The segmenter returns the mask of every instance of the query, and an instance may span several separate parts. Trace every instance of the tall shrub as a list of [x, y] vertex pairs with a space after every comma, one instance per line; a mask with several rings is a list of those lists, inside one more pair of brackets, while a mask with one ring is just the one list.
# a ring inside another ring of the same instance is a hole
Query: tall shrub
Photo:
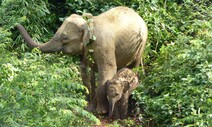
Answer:
[[[148, 21], [150, 31], [150, 43], [156, 43], [161, 44], [155, 52], [156, 59], [150, 59], [149, 69], [147, 71], [147, 75], [140, 87], [136, 93], [136, 97], [138, 102], [145, 113], [139, 118], [143, 118], [147, 126], [149, 124], [153, 126], [201, 126], [203, 127], [212, 125], [211, 117], [212, 95], [212, 44], [211, 34], [212, 28], [212, 21], [211, 12], [212, 14], [211, 2], [207, 0], [203, 1], [185, 1], [179, 2], [163, 1], [151, 1], [152, 4], [155, 4], [153, 10], [155, 9], [154, 13], [147, 12], [151, 18]], [[142, 9], [140, 13], [143, 13]], [[158, 39], [154, 37], [160, 37]]]

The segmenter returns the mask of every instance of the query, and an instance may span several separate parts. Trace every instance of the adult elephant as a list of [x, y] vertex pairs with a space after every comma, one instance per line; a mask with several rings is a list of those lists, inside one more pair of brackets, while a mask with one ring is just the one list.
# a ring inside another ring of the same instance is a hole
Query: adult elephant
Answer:
[[[90, 15], [86, 17], [74, 14], [65, 19], [65, 20], [54, 35], [48, 42], [44, 43], [37, 43], [32, 40], [22, 25], [17, 25], [18, 29], [30, 48], [39, 48], [43, 52], [61, 52], [72, 55], [78, 55], [82, 56], [82, 75], [83, 83], [88, 87], [88, 77], [86, 73], [85, 69], [88, 65], [87, 59], [88, 55], [92, 57], [98, 73], [98, 86], [95, 93], [96, 95], [96, 111], [100, 113], [104, 113], [108, 112], [108, 105], [104, 83], [109, 79], [111, 79], [118, 69], [125, 67], [133, 68], [139, 66], [140, 63], [142, 63], [141, 56], [144, 50], [145, 45], [147, 40], [147, 34], [148, 32], [147, 27], [143, 19], [133, 10], [129, 8], [125, 7], [115, 7], [97, 16]], [[89, 51], [93, 51], [90, 54]]]

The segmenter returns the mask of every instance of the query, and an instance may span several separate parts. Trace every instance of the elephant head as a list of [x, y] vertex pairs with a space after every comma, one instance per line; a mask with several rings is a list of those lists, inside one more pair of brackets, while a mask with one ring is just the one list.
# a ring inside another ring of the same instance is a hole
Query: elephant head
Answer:
[[127, 94], [125, 93], [128, 92], [128, 91], [130, 87], [130, 86], [129, 82], [125, 81], [115, 80], [112, 79], [112, 80], [109, 81], [109, 79], [106, 83], [107, 98], [109, 103], [109, 117], [112, 117], [114, 109], [115, 104], [122, 98], [123, 94]]
[[65, 19], [65, 20], [54, 35], [48, 42], [44, 43], [37, 43], [33, 41], [27, 32], [22, 25], [17, 25], [17, 27], [24, 39], [30, 48], [38, 48], [43, 52], [61, 52], [69, 54], [82, 54], [83, 44], [89, 43], [88, 42], [90, 38], [88, 24], [86, 20], [81, 16], [74, 14], [72, 14], [72, 15]]

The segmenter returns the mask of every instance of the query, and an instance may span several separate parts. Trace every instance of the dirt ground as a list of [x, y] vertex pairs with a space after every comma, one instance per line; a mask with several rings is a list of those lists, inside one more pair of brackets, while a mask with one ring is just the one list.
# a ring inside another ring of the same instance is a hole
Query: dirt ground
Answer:
[[142, 125], [141, 121], [136, 117], [128, 117], [127, 119], [123, 120], [113, 120], [108, 118], [108, 116], [97, 116], [100, 120], [101, 124], [99, 125], [94, 125], [94, 127], [120, 127], [118, 126], [123, 127], [134, 127], [138, 126], [141, 127]]

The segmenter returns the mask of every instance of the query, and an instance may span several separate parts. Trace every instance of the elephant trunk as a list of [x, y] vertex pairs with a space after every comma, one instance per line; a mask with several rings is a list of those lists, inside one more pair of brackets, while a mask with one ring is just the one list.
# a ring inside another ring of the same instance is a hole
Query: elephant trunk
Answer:
[[113, 98], [110, 102], [109, 100], [109, 118], [112, 118], [113, 113], [115, 104], [116, 102]]
[[52, 52], [62, 51], [62, 45], [59, 43], [53, 38], [49, 41], [45, 43], [41, 44], [34, 42], [25, 29], [22, 25], [18, 25], [16, 26], [19, 31], [27, 44], [30, 49], [37, 48], [38, 48], [43, 52], [47, 53]]

